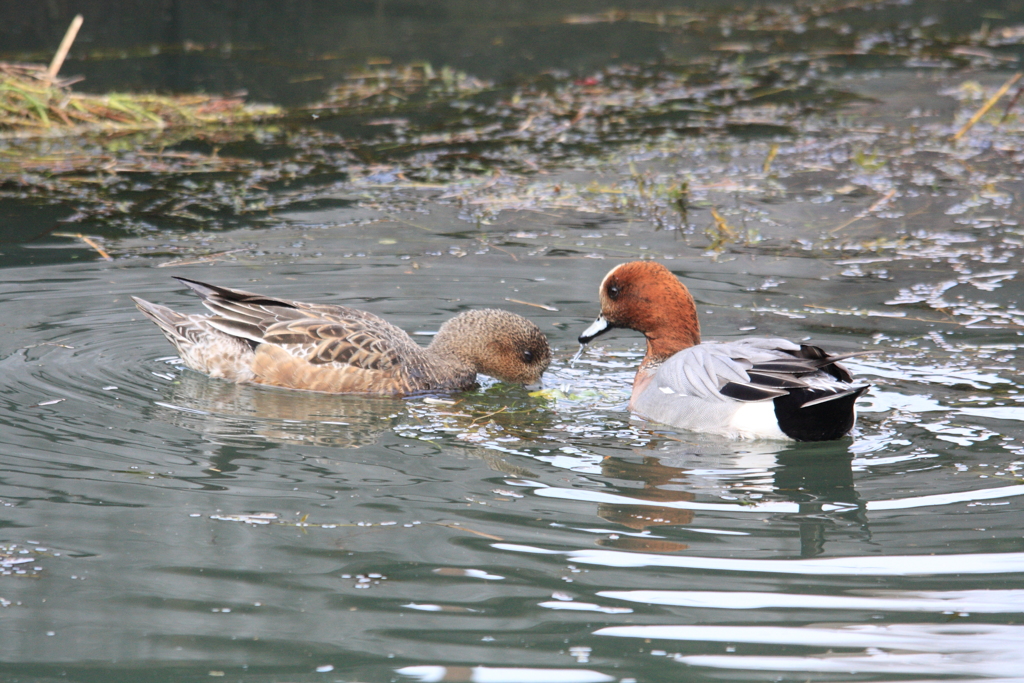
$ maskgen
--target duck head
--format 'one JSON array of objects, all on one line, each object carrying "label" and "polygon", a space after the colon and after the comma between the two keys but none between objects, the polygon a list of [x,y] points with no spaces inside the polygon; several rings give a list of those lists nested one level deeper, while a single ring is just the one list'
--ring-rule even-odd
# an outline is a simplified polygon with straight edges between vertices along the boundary
[{"label": "duck head", "polygon": [[616,266],[602,280],[599,291],[601,309],[598,318],[579,337],[579,343],[586,344],[612,328],[625,328],[642,332],[648,341],[648,360],[662,360],[681,350],[700,344],[700,328],[694,300],[688,290],[664,265],[651,261],[634,261]]}]

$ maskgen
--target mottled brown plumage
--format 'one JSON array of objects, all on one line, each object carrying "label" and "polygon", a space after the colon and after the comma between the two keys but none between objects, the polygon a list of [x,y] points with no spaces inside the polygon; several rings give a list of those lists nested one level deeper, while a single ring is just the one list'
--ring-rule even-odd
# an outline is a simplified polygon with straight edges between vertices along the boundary
[{"label": "mottled brown plumage", "polygon": [[467,311],[444,323],[428,348],[420,347],[405,332],[373,314],[349,307],[297,302],[176,278],[196,292],[213,315],[188,315],[133,297],[139,309],[157,324],[178,351],[186,366],[209,375],[240,383],[257,383],[319,392],[400,395],[433,391],[459,390],[473,386],[478,372],[506,382],[537,384],[551,359],[547,340],[534,323],[507,311],[491,309]]}]

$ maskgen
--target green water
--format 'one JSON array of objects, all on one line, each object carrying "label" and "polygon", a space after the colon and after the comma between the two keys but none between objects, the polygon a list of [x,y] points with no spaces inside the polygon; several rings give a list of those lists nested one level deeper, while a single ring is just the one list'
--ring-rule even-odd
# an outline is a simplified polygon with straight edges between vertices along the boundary
[{"label": "green water", "polygon": [[[460,142],[424,143],[429,115],[412,112],[398,129],[355,139],[344,115],[317,123],[320,132],[270,131],[235,143],[234,154],[268,164],[214,173],[80,171],[84,181],[30,194],[35,178],[5,181],[0,294],[0,681],[445,681],[563,683],[611,681],[1017,681],[1024,675],[1024,442],[1024,401],[1019,369],[1024,137],[1019,119],[985,120],[956,146],[948,138],[1019,65],[1014,61],[962,64],[947,43],[947,65],[921,65],[924,55],[901,55],[812,74],[814,107],[721,108],[722,124],[703,111],[703,134],[657,131],[643,123],[537,114],[520,142],[478,130],[486,167],[470,169]],[[316,395],[226,384],[181,368],[163,336],[131,306],[130,294],[192,313],[201,307],[172,274],[288,298],[353,305],[386,317],[425,342],[446,318],[470,307],[504,307],[536,320],[556,350],[542,396],[490,381],[447,402]],[[658,258],[687,283],[696,299],[706,339],[769,334],[874,354],[847,362],[857,376],[872,383],[852,436],[830,443],[735,442],[673,430],[632,418],[624,408],[642,344],[633,332],[610,333],[573,363],[577,336],[597,314],[597,284],[612,265],[634,258]],[[515,26],[522,44],[594,70],[629,36],[697,43],[698,53],[736,35],[672,32],[655,22],[563,23],[546,10]],[[848,11],[854,37],[940,26],[951,33],[1024,23],[1013,6],[939,3],[911,3]],[[492,28],[502,21],[452,15],[430,26]],[[410,60],[428,32],[409,5]],[[249,55],[225,57],[225,80],[254,67]],[[494,80],[527,68],[511,61],[476,74]],[[113,256],[109,262],[79,239],[51,233],[88,233]],[[625,77],[603,106],[644,88]],[[403,135],[421,145],[405,156],[385,151]],[[543,31],[576,36],[589,50],[551,42]],[[778,33],[804,50],[813,41],[791,27]],[[456,44],[434,48],[471,73]],[[557,80],[563,93],[588,72]],[[209,155],[200,138],[180,149]],[[733,232],[715,231],[714,208]],[[261,207],[230,207],[259,195]],[[357,148],[380,157],[344,156]]]}]

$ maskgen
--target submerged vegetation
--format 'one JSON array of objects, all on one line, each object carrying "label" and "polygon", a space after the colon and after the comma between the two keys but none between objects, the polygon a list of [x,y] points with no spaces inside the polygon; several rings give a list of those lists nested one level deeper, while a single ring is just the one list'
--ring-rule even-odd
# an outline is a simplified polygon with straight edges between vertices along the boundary
[{"label": "submerged vegetation", "polygon": [[354,70],[345,75],[342,82],[329,90],[326,99],[307,108],[313,110],[377,111],[382,108],[393,111],[400,108],[413,109],[430,103],[455,97],[468,96],[493,88],[492,84],[447,67],[436,70],[428,63],[420,62],[398,67],[387,65],[372,65]]},{"label": "submerged vegetation", "polygon": [[[502,85],[426,62],[395,66],[380,59],[338,75],[319,101],[289,108],[255,106],[238,97],[86,94],[75,91],[73,79],[55,80],[40,67],[0,66],[0,199],[43,201],[72,207],[58,231],[102,237],[144,236],[278,224],[280,211],[358,204],[367,209],[402,209],[428,202],[457,205],[461,217],[482,230],[505,210],[522,209],[609,213],[651,223],[715,254],[755,246],[759,250],[807,249],[809,245],[788,238],[774,207],[784,198],[807,203],[806,221],[822,221],[821,244],[854,240],[867,250],[912,240],[928,205],[947,211],[943,197],[957,187],[971,192],[967,214],[1008,201],[1004,180],[1018,175],[1024,148],[1024,130],[1017,109],[1022,85],[1006,70],[987,78],[985,71],[1019,62],[1024,28],[1007,22],[958,36],[926,16],[881,28],[870,24],[870,11],[906,3],[852,0],[841,2],[810,2],[717,14],[612,12],[562,17],[565,26],[627,21],[706,46],[698,55],[668,52],[657,63],[616,63],[582,74],[551,70]],[[951,107],[947,112],[920,108],[876,116],[871,70],[888,67],[917,69],[917,86],[926,80]],[[828,215],[829,204],[848,204],[848,216]]]}]

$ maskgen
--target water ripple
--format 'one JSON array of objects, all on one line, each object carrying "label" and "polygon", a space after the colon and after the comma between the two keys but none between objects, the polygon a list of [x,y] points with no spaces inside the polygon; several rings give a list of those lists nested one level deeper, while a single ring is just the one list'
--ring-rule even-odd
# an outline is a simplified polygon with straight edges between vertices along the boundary
[{"label": "water ripple", "polygon": [[1024,553],[986,553],[972,554],[861,556],[788,560],[763,560],[708,557],[674,556],[595,549],[561,551],[516,544],[495,543],[494,548],[511,552],[532,554],[565,556],[574,562],[612,567],[656,567],[778,574],[799,574],[811,576],[932,576],[966,574],[992,574],[1024,572]]}]

